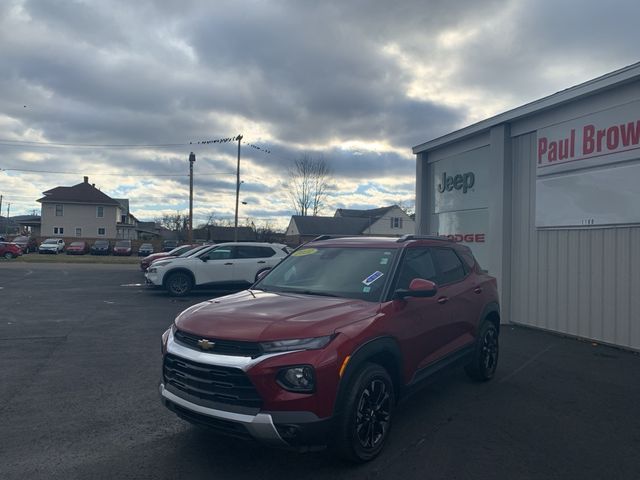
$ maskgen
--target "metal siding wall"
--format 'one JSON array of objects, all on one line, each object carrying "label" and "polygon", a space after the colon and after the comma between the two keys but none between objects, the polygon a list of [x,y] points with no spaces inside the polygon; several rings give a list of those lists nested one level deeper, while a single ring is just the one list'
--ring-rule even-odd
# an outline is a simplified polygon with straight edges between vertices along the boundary
[{"label": "metal siding wall", "polygon": [[513,138],[513,179],[511,277],[512,282],[510,319],[514,322],[640,350],[640,227],[625,227],[598,229],[584,229],[536,230],[535,225],[535,133]]}]

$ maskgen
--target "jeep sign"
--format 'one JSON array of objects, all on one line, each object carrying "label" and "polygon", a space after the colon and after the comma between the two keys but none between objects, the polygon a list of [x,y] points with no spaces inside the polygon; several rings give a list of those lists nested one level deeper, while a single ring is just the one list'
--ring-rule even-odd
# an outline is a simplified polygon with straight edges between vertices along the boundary
[{"label": "jeep sign", "polygon": [[462,174],[457,174],[454,176],[447,176],[447,172],[443,172],[441,181],[437,188],[439,193],[450,192],[453,190],[462,190],[462,193],[466,194],[469,189],[472,188],[475,182],[475,176],[473,172],[469,172]]}]

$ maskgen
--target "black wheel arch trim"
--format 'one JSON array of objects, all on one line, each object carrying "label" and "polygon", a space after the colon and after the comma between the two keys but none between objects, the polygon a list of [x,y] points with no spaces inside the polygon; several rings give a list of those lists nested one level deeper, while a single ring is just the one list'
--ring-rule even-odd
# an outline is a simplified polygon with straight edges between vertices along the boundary
[{"label": "black wheel arch trim", "polygon": [[[396,340],[392,337],[388,336],[374,338],[359,346],[351,355],[344,372],[340,380],[334,408],[334,416],[338,415],[345,396],[347,393],[349,384],[364,363],[370,361],[380,354],[390,355],[393,362],[394,371],[388,372],[394,383],[396,401],[403,385],[402,357],[400,348]],[[386,365],[381,365],[388,370]],[[381,363],[374,360],[373,363]]]},{"label": "black wheel arch trim", "polygon": [[501,319],[500,310],[500,305],[496,302],[489,302],[484,308],[480,316],[478,326],[478,330],[487,317],[492,314],[496,314],[498,318],[498,321],[496,325],[499,334],[500,328],[500,317]]}]

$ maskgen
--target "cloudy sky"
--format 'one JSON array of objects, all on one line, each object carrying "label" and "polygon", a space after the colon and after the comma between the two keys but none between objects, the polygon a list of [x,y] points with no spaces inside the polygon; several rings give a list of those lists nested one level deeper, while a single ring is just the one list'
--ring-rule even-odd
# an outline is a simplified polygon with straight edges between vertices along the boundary
[{"label": "cloudy sky", "polygon": [[588,0],[425,0],[419,1],[307,0],[175,0],[0,0],[0,194],[4,195],[3,216],[10,201],[12,215],[39,211],[37,200],[46,189],[80,183],[84,174],[109,196],[129,198],[133,214],[144,221],[188,208],[188,152],[196,152],[194,206],[197,223],[213,214],[216,219],[234,218],[236,143],[189,144],[243,134],[241,177],[241,223],[250,217],[257,225],[269,220],[283,228],[293,211],[288,195],[286,170],[293,160],[305,154],[326,159],[334,172],[326,215],[338,208],[372,208],[399,202],[413,203],[415,162],[411,147],[451,131],[638,61],[640,2],[633,0],[592,1]]}]

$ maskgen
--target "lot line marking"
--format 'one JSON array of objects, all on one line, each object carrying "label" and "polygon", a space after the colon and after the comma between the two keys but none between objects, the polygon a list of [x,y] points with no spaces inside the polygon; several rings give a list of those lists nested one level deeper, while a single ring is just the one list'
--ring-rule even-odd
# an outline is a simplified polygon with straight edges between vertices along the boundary
[{"label": "lot line marking", "polygon": [[533,356],[518,368],[505,377],[500,379],[499,383],[502,383],[508,380],[517,374],[530,365],[547,352],[554,346],[550,344],[548,347],[539,352]]},{"label": "lot line marking", "polygon": [[145,285],[141,283],[133,283],[131,284],[122,284],[119,286],[124,287],[140,287]]}]

